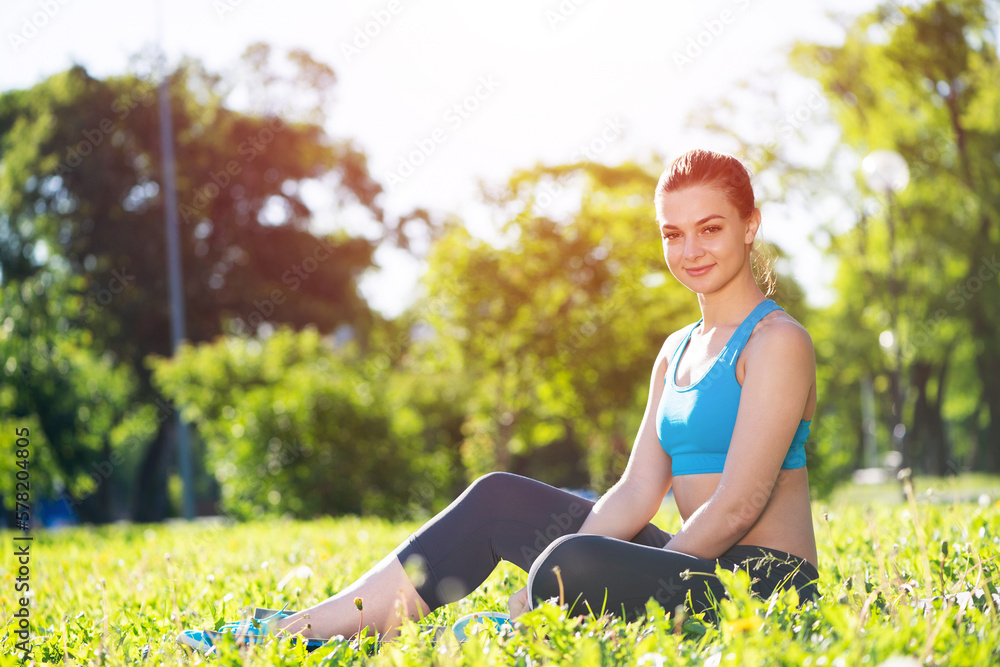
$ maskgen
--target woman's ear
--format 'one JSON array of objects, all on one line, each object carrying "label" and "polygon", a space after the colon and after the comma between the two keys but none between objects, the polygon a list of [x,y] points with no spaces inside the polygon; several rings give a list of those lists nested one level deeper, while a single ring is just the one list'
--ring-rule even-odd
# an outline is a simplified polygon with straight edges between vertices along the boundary
[{"label": "woman's ear", "polygon": [[761,223],[761,214],[758,208],[755,207],[747,223],[747,228],[745,238],[745,244],[753,244]]}]

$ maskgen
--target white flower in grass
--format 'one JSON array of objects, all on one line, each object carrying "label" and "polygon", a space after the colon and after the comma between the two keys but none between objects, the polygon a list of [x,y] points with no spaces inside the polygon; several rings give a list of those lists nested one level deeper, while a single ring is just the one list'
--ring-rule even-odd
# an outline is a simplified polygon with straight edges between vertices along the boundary
[{"label": "white flower in grass", "polygon": [[715,653],[707,658],[704,663],[704,667],[717,667],[721,664],[722,654],[720,653]]}]

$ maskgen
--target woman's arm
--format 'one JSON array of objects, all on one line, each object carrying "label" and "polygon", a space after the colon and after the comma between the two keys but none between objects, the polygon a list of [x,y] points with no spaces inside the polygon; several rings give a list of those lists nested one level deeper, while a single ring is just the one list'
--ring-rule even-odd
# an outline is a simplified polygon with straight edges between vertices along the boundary
[{"label": "woman's arm", "polygon": [[[658,509],[670,486],[672,478],[670,458],[660,445],[656,432],[655,417],[664,386],[664,380],[670,352],[679,344],[678,332],[668,337],[660,351],[652,371],[646,408],[626,469],[621,479],[599,499],[582,525],[579,533],[604,535],[629,540],[645,527]],[[515,618],[528,609],[527,587],[522,587],[509,598],[508,605],[511,619]]]},{"label": "woman's arm", "polygon": [[689,517],[679,532],[671,539],[666,548],[704,558],[716,558],[740,540],[756,522],[771,496],[778,474],[815,383],[815,362],[812,342],[807,332],[794,321],[774,320],[764,333],[745,348],[745,374],[734,432],[718,487],[711,497]]},{"label": "woman's arm", "polygon": [[634,443],[626,469],[620,480],[599,499],[582,525],[579,533],[604,535],[621,539],[629,540],[642,530],[655,514],[670,486],[672,478],[670,458],[660,445],[656,431],[656,412],[663,391],[665,373],[669,358],[668,353],[679,343],[679,337],[674,333],[665,342],[653,367],[645,412]]}]

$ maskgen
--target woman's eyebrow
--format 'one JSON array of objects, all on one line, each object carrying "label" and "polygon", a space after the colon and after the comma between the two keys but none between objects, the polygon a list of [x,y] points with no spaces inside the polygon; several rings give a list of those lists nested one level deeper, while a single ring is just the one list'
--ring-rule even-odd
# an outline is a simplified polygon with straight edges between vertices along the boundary
[{"label": "woman's eyebrow", "polygon": [[[719,214],[712,214],[694,223],[694,226],[698,226],[714,219],[719,218],[723,218],[723,216]],[[677,226],[665,223],[659,226],[663,229],[680,229]]]}]

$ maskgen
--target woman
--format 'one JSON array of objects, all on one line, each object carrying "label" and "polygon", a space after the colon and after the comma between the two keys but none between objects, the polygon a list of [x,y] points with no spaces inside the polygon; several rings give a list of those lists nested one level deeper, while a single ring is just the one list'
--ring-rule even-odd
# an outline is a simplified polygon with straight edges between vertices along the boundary
[{"label": "woman", "polygon": [[[528,584],[508,601],[512,619],[540,601],[561,596],[579,613],[609,611],[632,619],[642,613],[650,597],[671,611],[685,602],[696,611],[708,610],[725,592],[715,575],[716,567],[750,569],[753,591],[765,597],[778,587],[795,586],[806,599],[816,594],[817,562],[804,449],[816,403],[815,364],[811,339],[803,327],[765,296],[755,281],[751,259],[761,220],[746,167],[733,156],[697,149],[675,160],[658,181],[654,202],[667,267],[678,281],[698,296],[702,319],[668,336],[654,364],[647,405],[625,472],[619,482],[594,503],[536,481],[505,473],[492,473],[475,481],[463,494],[346,590],[305,611],[275,615],[257,631],[233,624],[224,631],[245,634],[282,632],[320,638],[353,634],[358,628],[357,596],[364,600],[364,618],[372,631],[389,634],[407,617],[416,618],[466,595],[482,583],[502,558],[528,571]],[[671,536],[649,522],[671,488],[684,524]]]}]

